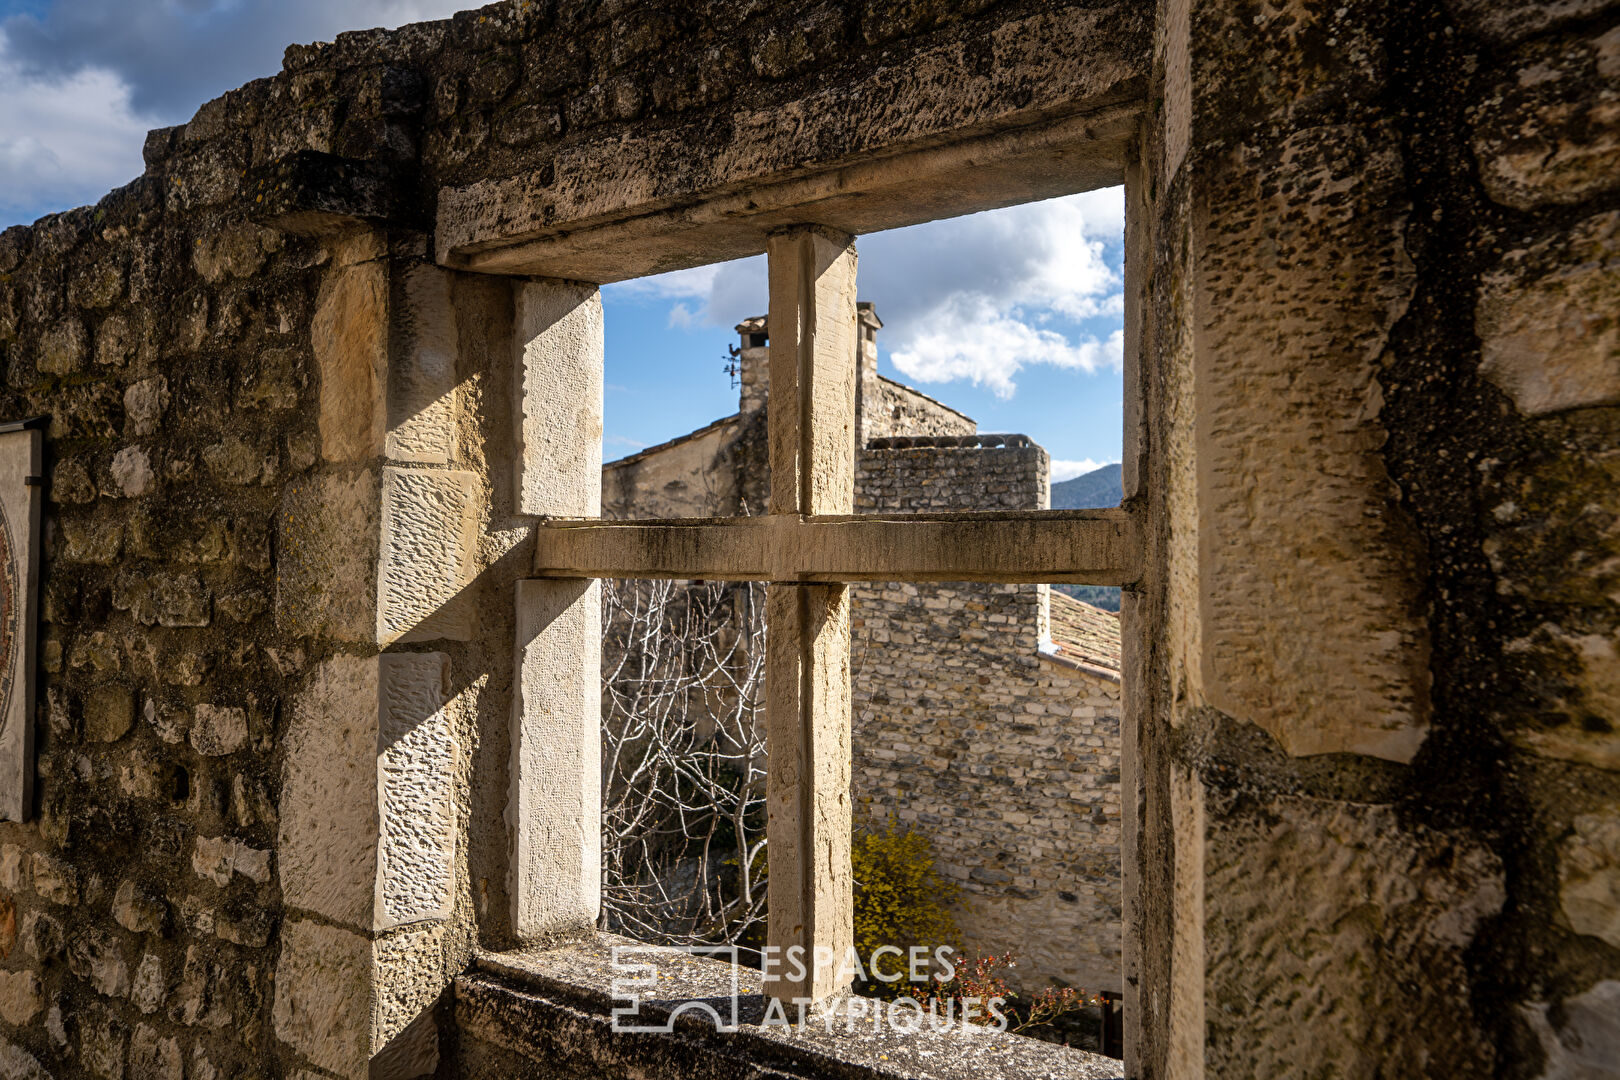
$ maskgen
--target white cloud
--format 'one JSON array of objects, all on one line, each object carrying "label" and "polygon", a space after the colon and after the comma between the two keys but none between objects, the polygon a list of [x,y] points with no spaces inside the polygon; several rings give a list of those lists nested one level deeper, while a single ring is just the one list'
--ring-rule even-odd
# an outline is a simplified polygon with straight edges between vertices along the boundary
[{"label": "white cloud", "polygon": [[[1015,392],[1017,372],[1027,365],[1043,364],[1089,372],[1121,364],[1122,336],[1072,338],[1051,328],[1054,318],[1073,321],[1120,316],[1123,306],[1119,276],[1113,268],[1123,228],[1123,192],[1115,188],[860,237],[859,298],[874,302],[886,325],[879,342],[903,376],[924,383],[969,380],[1007,398]],[[672,328],[727,327],[767,309],[767,281],[763,256],[655,276],[608,287],[624,295],[673,300],[667,324]]]},{"label": "white cloud", "polygon": [[1085,475],[1114,462],[1099,461],[1087,458],[1080,460],[1059,460],[1055,459],[1050,461],[1050,479],[1053,484]]},{"label": "white cloud", "polygon": [[141,149],[148,129],[185,122],[202,103],[255,77],[275,73],[288,43],[330,39],[338,32],[447,16],[468,5],[465,0],[354,0],[341,4],[315,0],[54,0],[35,12],[0,16],[0,226],[93,202],[143,172]]},{"label": "white cloud", "polygon": [[68,76],[29,76],[6,50],[4,39],[0,37],[0,100],[7,102],[0,114],[0,213],[13,220],[33,219],[35,210],[65,209],[96,201],[109,190],[130,181],[143,171],[141,152],[146,130],[157,123],[133,111],[130,88],[111,70],[86,67]]},{"label": "white cloud", "polygon": [[1103,367],[1119,367],[1122,357],[1123,331],[1116,331],[1104,342],[1091,337],[1072,342],[1062,334],[1035,326],[1021,318],[1021,308],[1007,314],[996,310],[984,297],[966,299],[954,297],[932,313],[928,328],[913,332],[909,346],[890,354],[895,367],[905,376],[928,383],[964,380],[987,387],[1000,398],[1011,398],[1015,390],[1014,375],[1025,365],[1042,364],[1092,373]]}]

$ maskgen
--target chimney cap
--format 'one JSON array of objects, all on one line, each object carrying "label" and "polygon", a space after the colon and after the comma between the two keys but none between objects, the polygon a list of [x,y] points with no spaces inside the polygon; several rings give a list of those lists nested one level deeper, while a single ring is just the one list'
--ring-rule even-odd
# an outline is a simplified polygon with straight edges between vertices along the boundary
[{"label": "chimney cap", "polygon": [[884,324],[875,311],[873,302],[859,301],[857,305],[857,321],[862,325],[869,326],[875,329],[882,328]]}]

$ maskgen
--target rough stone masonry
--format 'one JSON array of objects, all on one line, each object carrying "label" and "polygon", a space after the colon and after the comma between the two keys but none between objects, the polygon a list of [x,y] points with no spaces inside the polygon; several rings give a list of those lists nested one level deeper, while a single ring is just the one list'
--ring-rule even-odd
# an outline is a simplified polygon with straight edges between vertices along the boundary
[{"label": "rough stone masonry", "polygon": [[[700,1074],[805,1075],[799,1050],[755,1040],[718,1046],[692,1031],[630,1045],[608,1034],[602,1001],[560,966],[492,981],[490,959],[518,945],[512,872],[529,764],[511,753],[530,661],[582,689],[593,594],[584,584],[542,628],[516,626],[533,513],[589,513],[589,368],[562,380],[544,356],[588,357],[600,325],[592,285],[762,251],[773,229],[810,223],[854,234],[1124,181],[1127,189],[1125,506],[1148,539],[1123,609],[1126,1070],[1131,1076],[1558,1077],[1610,1070],[1620,1001],[1617,549],[1620,14],[1609,0],[1157,0],[840,0],[652,5],[517,0],[447,20],[290,49],[282,71],[204,105],[188,124],[150,135],[145,175],[95,205],[0,233],[0,415],[50,415],[34,816],[0,831],[0,1069],[22,1077],[477,1075],[487,1047],[541,1075]],[[824,1073],[896,1075],[835,1046],[816,1051]],[[488,996],[546,1023],[499,1027]],[[560,724],[582,715],[581,691],[550,700]],[[582,792],[587,773],[570,758],[550,775]]]}]

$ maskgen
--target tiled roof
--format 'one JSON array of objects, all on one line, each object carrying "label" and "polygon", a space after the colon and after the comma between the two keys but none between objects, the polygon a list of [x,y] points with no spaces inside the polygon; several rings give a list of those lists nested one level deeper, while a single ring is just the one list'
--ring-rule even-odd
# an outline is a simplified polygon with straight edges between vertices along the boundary
[{"label": "tiled roof", "polygon": [[1054,588],[1050,590],[1050,635],[1056,648],[1055,655],[1059,658],[1116,673],[1121,670],[1119,616],[1070,597]]}]

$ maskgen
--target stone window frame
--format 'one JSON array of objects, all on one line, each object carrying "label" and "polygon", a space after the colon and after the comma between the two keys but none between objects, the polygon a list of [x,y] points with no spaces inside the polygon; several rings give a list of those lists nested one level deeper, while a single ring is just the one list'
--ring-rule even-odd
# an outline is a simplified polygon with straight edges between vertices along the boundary
[{"label": "stone window frame", "polygon": [[[536,519],[534,578],[519,581],[509,811],[511,925],[519,943],[541,943],[592,932],[600,905],[599,577],[671,577],[771,581],[770,622],[794,627],[791,649],[778,632],[766,661],[777,690],[767,689],[767,742],[797,748],[791,768],[773,753],[767,798],[776,835],[800,837],[787,863],[773,866],[769,943],[841,950],[850,942],[852,899],[847,863],[849,800],[848,582],[862,580],[1138,583],[1142,570],[1141,530],[1130,510],[998,512],[908,516],[908,520],[853,516],[854,235],[1123,184],[1126,190],[1123,480],[1127,505],[1139,493],[1142,455],[1137,303],[1145,257],[1140,171],[1125,109],[1111,126],[1065,120],[1010,138],[971,139],[846,170],[840,202],[806,198],[804,183],[755,192],[749,228],[701,208],[552,237],[507,238],[478,224],[491,208],[486,192],[471,201],[453,190],[441,198],[438,259],[453,268],[529,276],[515,286],[517,508]],[[771,431],[771,475],[799,477],[794,485],[773,484],[771,514],[755,519],[601,522],[600,499],[604,321],[598,285],[761,252],[769,259],[772,327],[770,363],[778,405]],[[814,964],[801,982],[779,978],[765,988],[777,998],[821,998],[840,989],[834,968]],[[1140,703],[1125,681],[1121,785],[1132,790]],[[1121,615],[1124,667],[1139,671],[1141,623],[1128,590]],[[958,184],[956,167],[964,151],[978,152],[978,182]],[[923,198],[896,199],[906,175],[922,180]],[[1040,567],[995,554],[1049,552]],[[1130,969],[1132,911],[1127,887],[1126,964]],[[990,558],[966,567],[960,555],[975,547]],[[1127,811],[1124,827],[1127,848],[1137,824]],[[804,850],[830,852],[828,860],[802,858]],[[789,928],[784,910],[802,916]]]}]

